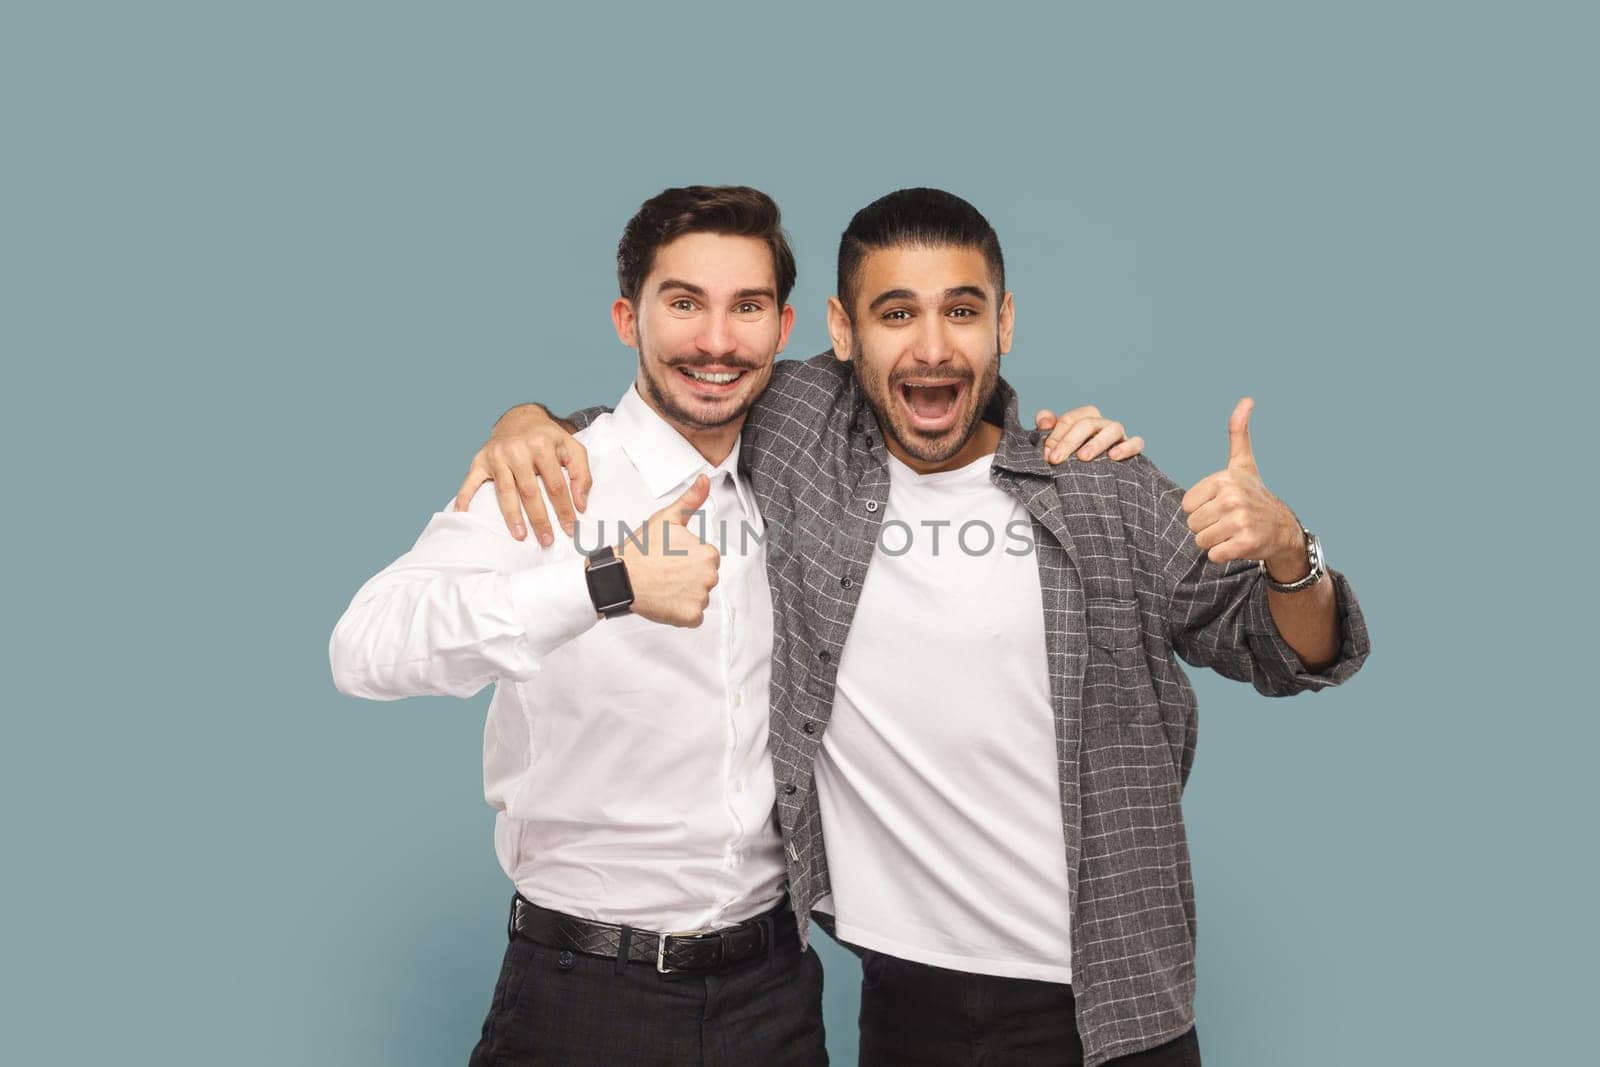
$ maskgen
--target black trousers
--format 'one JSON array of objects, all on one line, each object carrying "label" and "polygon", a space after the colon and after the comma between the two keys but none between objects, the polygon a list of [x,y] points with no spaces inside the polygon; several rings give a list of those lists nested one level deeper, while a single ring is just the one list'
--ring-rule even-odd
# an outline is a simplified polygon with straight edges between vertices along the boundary
[{"label": "black trousers", "polygon": [[814,949],[802,951],[796,937],[783,938],[767,955],[713,974],[660,974],[651,964],[627,963],[558,950],[515,937],[509,944],[480,1040],[470,1057],[469,1067],[585,1067],[589,1065],[656,1067],[814,1067],[827,1064],[821,1004],[822,968]]},{"label": "black trousers", "polygon": [[[1075,1024],[1075,1007],[1070,985],[981,975],[929,966],[858,948],[863,964],[860,1022],[860,1067],[975,1067],[981,1065],[1082,1067],[1084,1051]],[[1158,1047],[1110,1060],[1107,1067],[1199,1067],[1201,1061],[1196,1034],[1193,1030]]]}]

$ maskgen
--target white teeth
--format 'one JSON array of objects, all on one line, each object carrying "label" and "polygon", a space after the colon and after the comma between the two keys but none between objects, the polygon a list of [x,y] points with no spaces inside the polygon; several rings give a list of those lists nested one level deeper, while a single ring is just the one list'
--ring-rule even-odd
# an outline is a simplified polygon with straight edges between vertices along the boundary
[{"label": "white teeth", "polygon": [[736,373],[715,374],[688,370],[687,374],[696,380],[716,384],[725,384],[736,380],[740,375]]}]

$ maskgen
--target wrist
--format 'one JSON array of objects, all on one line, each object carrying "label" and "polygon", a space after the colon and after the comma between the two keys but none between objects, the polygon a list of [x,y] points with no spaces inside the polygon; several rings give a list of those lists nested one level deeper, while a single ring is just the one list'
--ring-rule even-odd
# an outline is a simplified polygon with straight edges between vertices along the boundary
[{"label": "wrist", "polygon": [[498,428],[501,423],[514,416],[525,415],[535,413],[546,418],[551,418],[549,411],[543,405],[536,402],[528,402],[508,408],[495,422],[493,427]]},{"label": "wrist", "polygon": [[1258,564],[1272,590],[1281,593],[1294,593],[1317,586],[1327,571],[1319,539],[1302,526],[1299,531],[1302,548],[1292,553],[1285,551],[1261,560]]},{"label": "wrist", "polygon": [[1289,584],[1300,580],[1310,573],[1312,566],[1305,531],[1299,521],[1288,509],[1284,508],[1284,519],[1280,526],[1276,550],[1264,556],[1261,562],[1269,577],[1280,584]]},{"label": "wrist", "polygon": [[1291,584],[1305,578],[1312,570],[1309,556],[1303,544],[1297,552],[1273,557],[1263,561],[1268,577],[1280,584]]}]

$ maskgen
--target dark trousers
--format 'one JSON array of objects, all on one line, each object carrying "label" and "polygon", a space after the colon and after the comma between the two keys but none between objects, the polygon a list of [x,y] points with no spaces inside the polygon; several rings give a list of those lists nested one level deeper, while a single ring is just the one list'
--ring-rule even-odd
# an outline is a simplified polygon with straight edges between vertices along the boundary
[{"label": "dark trousers", "polygon": [[508,947],[479,1043],[472,1053],[468,1067],[505,1067],[613,1065],[723,1067],[814,1067],[827,1063],[821,1007],[822,967],[814,950],[803,950],[791,934],[764,956],[711,974],[661,974],[650,964],[630,963],[558,950],[515,937]]},{"label": "dark trousers", "polygon": [[[1085,1055],[1076,1027],[1072,989],[1066,984],[980,975],[923,965],[859,948],[863,966],[860,1018],[860,1066],[869,1067],[971,1067],[993,1065],[1082,1067]],[[1191,1031],[1160,1046],[1108,1061],[1108,1067],[1200,1067],[1200,1055],[1195,1031]]]}]

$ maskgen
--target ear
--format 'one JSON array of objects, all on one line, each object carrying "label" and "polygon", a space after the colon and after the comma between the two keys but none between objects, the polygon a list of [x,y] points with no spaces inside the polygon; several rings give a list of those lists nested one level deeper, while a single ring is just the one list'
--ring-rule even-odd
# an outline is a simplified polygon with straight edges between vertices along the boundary
[{"label": "ear", "polygon": [[853,346],[853,333],[849,319],[837,296],[829,298],[827,309],[827,325],[836,359],[847,362],[852,358]]},{"label": "ear", "polygon": [[775,354],[782,352],[788,341],[794,321],[794,311],[792,305],[785,304],[780,315],[780,334]]},{"label": "ear", "polygon": [[1012,292],[1008,291],[1003,294],[998,319],[998,352],[1003,355],[1009,352],[1012,345],[1014,325],[1014,308]]},{"label": "ear", "polygon": [[611,314],[618,337],[624,345],[633,348],[638,348],[638,336],[636,312],[632,302],[620,296],[612,305]]}]

